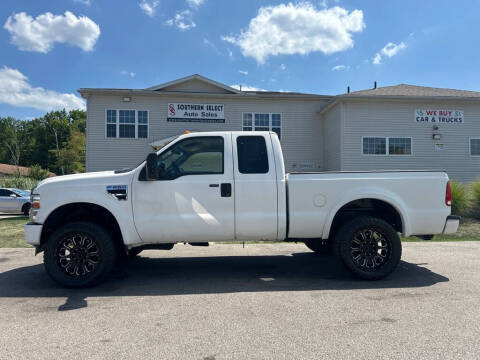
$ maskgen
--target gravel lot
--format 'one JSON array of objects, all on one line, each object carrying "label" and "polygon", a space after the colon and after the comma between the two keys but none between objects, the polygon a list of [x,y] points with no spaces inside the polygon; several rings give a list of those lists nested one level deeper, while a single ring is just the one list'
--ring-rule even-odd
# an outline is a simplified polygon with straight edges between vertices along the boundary
[{"label": "gravel lot", "polygon": [[33,249],[0,249],[0,359],[57,359],[61,358],[102,359],[136,358],[147,359],[312,359],[332,358],[349,359],[479,359],[480,350],[480,242],[446,243],[422,243],[405,243],[403,260],[396,272],[387,279],[377,282],[366,282],[353,279],[332,257],[316,256],[300,244],[240,245],[215,244],[207,248],[178,245],[171,251],[146,251],[127,268],[106,284],[88,290],[69,290],[58,287],[49,280],[41,264],[41,256],[33,257]]}]

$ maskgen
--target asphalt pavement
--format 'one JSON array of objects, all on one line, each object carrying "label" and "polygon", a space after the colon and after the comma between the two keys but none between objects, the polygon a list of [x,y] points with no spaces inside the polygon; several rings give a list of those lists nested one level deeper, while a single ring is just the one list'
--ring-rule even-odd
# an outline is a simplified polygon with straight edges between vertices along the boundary
[{"label": "asphalt pavement", "polygon": [[146,251],[105,284],[87,290],[70,290],[59,287],[49,279],[43,268],[41,256],[34,257],[33,249],[0,249],[0,359],[210,359],[478,359],[480,352],[480,242],[446,243],[405,243],[403,257],[398,269],[389,278],[376,282],[356,281],[333,257],[314,255],[302,244],[231,245],[215,244],[207,248],[177,244],[172,251]]}]

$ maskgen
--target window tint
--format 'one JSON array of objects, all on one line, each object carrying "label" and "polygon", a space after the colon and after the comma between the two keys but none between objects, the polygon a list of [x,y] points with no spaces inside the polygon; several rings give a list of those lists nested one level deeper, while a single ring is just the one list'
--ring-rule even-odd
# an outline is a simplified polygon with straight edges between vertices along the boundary
[{"label": "window tint", "polygon": [[0,196],[7,197],[11,195],[12,193],[11,191],[4,189],[0,189]]},{"label": "window tint", "polygon": [[223,174],[224,170],[224,141],[222,137],[195,137],[180,141],[172,146],[164,152],[159,155],[158,162],[160,168],[160,180],[172,180],[182,176],[189,175]]},{"label": "window tint", "polygon": [[262,136],[240,136],[237,138],[238,168],[239,172],[245,174],[249,174],[268,173],[269,169],[267,152],[265,138]]}]

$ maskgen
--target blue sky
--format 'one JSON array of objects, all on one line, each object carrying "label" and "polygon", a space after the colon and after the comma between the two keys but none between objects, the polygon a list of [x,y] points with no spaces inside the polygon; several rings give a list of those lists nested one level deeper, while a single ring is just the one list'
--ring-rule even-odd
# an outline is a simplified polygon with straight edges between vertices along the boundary
[{"label": "blue sky", "polygon": [[203,75],[228,85],[238,84],[259,89],[329,94],[344,93],[348,84],[353,91],[372,87],[374,80],[381,86],[403,83],[480,91],[480,73],[478,69],[480,54],[478,22],[480,6],[478,1],[407,0],[397,1],[378,0],[360,1],[332,0],[299,2],[256,0],[63,0],[1,0],[0,8],[0,116],[12,116],[22,119],[43,115],[47,110],[63,107],[72,108],[84,106],[76,90],[82,87],[144,88],[195,73]]}]

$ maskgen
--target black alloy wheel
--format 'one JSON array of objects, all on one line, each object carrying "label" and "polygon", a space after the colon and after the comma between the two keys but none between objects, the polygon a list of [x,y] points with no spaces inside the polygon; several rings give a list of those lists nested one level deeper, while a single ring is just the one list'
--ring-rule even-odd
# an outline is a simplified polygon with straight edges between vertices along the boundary
[{"label": "black alloy wheel", "polygon": [[112,271],[118,257],[116,247],[109,234],[104,228],[96,224],[88,222],[74,222],[65,225],[53,233],[47,241],[44,252],[44,264],[47,272],[51,278],[63,286],[76,288],[92,286],[104,280]]},{"label": "black alloy wheel", "polygon": [[394,271],[400,260],[402,252],[401,242],[398,234],[394,228],[384,220],[374,217],[363,216],[355,218],[341,226],[335,237],[335,251],[347,268],[355,275],[360,278],[368,280],[378,280],[385,277]]},{"label": "black alloy wheel", "polygon": [[365,228],[359,229],[351,240],[350,247],[350,254],[353,261],[358,267],[366,271],[374,271],[388,261],[388,260],[391,255],[391,241],[383,234],[379,230],[369,227]]},{"label": "black alloy wheel", "polygon": [[85,276],[95,271],[101,259],[100,251],[95,239],[92,238],[89,234],[80,232],[73,232],[64,236],[62,240],[58,244],[56,251],[56,259],[61,270],[66,274],[75,278]]}]

